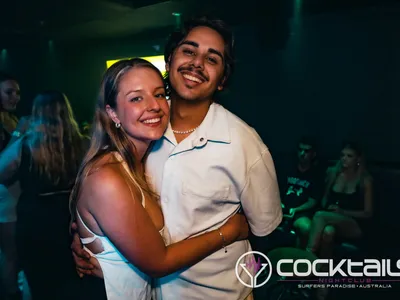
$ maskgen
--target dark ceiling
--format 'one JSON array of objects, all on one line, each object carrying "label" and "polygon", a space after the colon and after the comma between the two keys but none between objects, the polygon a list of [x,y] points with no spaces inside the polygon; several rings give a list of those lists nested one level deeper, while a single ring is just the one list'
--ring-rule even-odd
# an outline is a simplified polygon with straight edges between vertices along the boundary
[{"label": "dark ceiling", "polygon": [[43,38],[64,41],[80,41],[90,39],[102,39],[128,36],[160,30],[176,26],[177,18],[172,14],[178,12],[185,16],[197,14],[211,14],[226,20],[231,24],[240,23],[249,23],[262,24],[269,18],[289,18],[295,3],[303,2],[303,13],[323,13],[369,5],[381,5],[388,2],[397,2],[393,0],[238,0],[109,0],[2,0],[0,6],[0,48],[11,44],[34,41]]}]

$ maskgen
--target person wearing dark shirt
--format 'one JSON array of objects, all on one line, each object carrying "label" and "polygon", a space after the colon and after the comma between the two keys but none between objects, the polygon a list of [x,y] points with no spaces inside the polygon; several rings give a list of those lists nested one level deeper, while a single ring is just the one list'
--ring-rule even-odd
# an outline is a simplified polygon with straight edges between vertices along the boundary
[{"label": "person wearing dark shirt", "polygon": [[366,168],[363,153],[359,145],[353,142],[344,142],[340,159],[335,166],[328,170],[327,182],[323,199],[322,200],[322,210],[316,213],[314,217],[308,243],[308,250],[319,254],[320,257],[326,258],[332,257],[333,253],[333,246],[334,238],[357,239],[363,235],[367,229],[373,212],[373,182],[372,177]]},{"label": "person wearing dark shirt", "polygon": [[280,186],[283,209],[285,220],[284,222],[292,224],[299,237],[298,242],[298,247],[304,247],[307,241],[313,215],[318,202],[322,195],[323,182],[324,174],[323,169],[318,162],[316,156],[316,144],[313,138],[308,137],[304,137],[299,140],[297,147],[297,162],[291,162],[280,175]]},{"label": "person wearing dark shirt", "polygon": [[[0,184],[4,184],[19,180],[21,188],[21,193],[17,205],[16,240],[18,260],[27,280],[31,293],[32,299],[76,299],[74,292],[81,283],[76,273],[70,251],[70,236],[68,232],[70,218],[69,207],[69,195],[76,178],[77,171],[87,148],[87,141],[80,133],[67,97],[63,93],[56,91],[48,91],[40,94],[35,98],[28,130],[0,154]],[[47,272],[51,269],[62,270],[57,276],[52,276]]]},{"label": "person wearing dark shirt", "polygon": [[[17,195],[19,191],[18,183],[12,185],[0,184],[0,299],[6,299],[18,297],[20,293],[18,287],[18,265],[16,252],[15,237]],[[10,75],[0,72],[0,154],[10,144],[16,133],[16,128],[18,120],[15,111],[20,100],[20,88],[16,79]]]}]

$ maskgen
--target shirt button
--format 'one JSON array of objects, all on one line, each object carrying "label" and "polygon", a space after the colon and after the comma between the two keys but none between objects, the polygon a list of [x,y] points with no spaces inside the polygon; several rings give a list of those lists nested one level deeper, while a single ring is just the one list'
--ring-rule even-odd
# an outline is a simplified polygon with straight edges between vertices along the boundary
[{"label": "shirt button", "polygon": [[166,197],[164,197],[163,200],[164,203],[168,203],[168,198]]},{"label": "shirt button", "polygon": [[200,142],[203,142],[204,140],[204,138],[200,138]]}]

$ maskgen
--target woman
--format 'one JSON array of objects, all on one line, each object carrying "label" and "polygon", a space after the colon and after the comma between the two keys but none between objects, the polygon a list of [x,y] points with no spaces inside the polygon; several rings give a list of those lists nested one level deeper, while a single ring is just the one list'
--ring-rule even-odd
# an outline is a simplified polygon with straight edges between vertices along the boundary
[{"label": "woman", "polygon": [[[2,154],[0,158],[0,184],[15,178],[19,180],[22,192],[17,205],[17,242],[18,256],[30,287],[32,299],[70,299],[66,290],[71,291],[74,280],[79,280],[75,273],[73,264],[69,249],[70,239],[68,232],[68,225],[70,220],[69,209],[69,195],[85,151],[85,142],[80,133],[68,100],[64,94],[55,91],[42,93],[35,98],[28,132],[8,147]],[[47,272],[53,269],[63,269],[55,277]]]},{"label": "woman", "polygon": [[372,179],[365,166],[361,149],[354,143],[349,142],[344,144],[341,154],[341,158],[337,165],[328,172],[328,176],[326,188],[322,204],[328,211],[318,211],[313,218],[308,245],[308,249],[314,253],[319,252],[321,257],[331,257],[332,255],[334,237],[340,237],[348,239],[355,239],[361,237],[363,233],[364,226],[373,213],[373,204]]},{"label": "woman", "polygon": [[71,211],[78,224],[78,230],[86,249],[99,261],[108,299],[126,299],[149,300],[151,296],[151,277],[160,277],[196,263],[212,253],[225,247],[236,240],[247,238],[248,228],[244,217],[239,215],[234,216],[220,229],[168,246],[168,234],[164,228],[163,216],[155,195],[146,181],[144,170],[144,161],[151,142],[162,137],[169,121],[169,109],[162,75],[155,66],[141,59],[119,61],[107,70],[104,76],[97,105],[90,148],[81,167],[71,199]]},{"label": "woman", "polygon": [[17,105],[20,100],[20,90],[19,85],[15,78],[9,75],[4,73],[0,73],[0,133],[0,151],[2,151],[8,143],[12,137],[13,133],[17,126],[18,120],[14,113],[16,109]]},{"label": "woman", "polygon": [[[10,299],[17,298],[19,293],[17,281],[17,259],[15,243],[16,205],[19,192],[19,187],[17,183],[10,185],[7,183],[6,185],[0,184],[0,298],[5,299]],[[17,126],[18,119],[14,114],[17,105],[20,100],[20,90],[18,82],[11,76],[0,72],[0,154],[15,134],[15,130]]]}]

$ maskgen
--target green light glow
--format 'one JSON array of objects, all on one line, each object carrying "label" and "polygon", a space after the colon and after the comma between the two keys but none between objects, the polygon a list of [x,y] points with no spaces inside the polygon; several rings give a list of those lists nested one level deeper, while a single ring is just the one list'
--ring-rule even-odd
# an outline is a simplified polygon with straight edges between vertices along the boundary
[{"label": "green light glow", "polygon": [[[165,66],[164,56],[162,55],[157,55],[159,56],[155,56],[141,57],[141,58],[146,60],[150,62],[158,68],[163,75],[166,71]],[[115,63],[123,59],[117,59],[115,60],[110,60],[106,61],[107,68],[108,68]],[[129,59],[128,57],[127,59]]]}]

